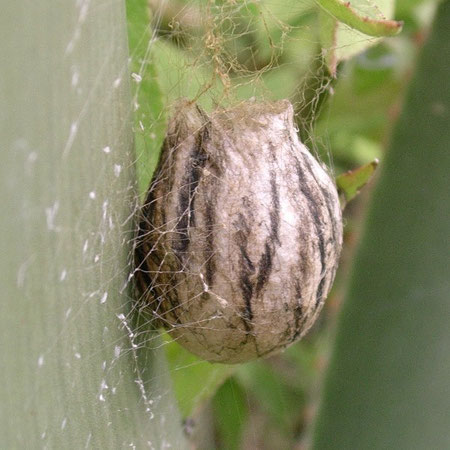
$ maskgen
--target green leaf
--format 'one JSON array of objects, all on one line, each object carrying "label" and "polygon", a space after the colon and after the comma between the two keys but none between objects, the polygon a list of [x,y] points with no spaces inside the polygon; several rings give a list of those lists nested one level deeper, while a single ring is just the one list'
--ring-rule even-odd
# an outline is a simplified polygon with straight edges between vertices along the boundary
[{"label": "green leaf", "polygon": [[190,415],[205,402],[212,398],[216,391],[233,372],[236,367],[222,364],[214,364],[200,359],[183,348],[175,342],[165,333],[164,338],[166,345],[166,354],[174,387],[175,395],[182,414],[185,418]]},{"label": "green leaf", "polygon": [[346,173],[339,175],[336,179],[336,184],[337,186],[342,208],[358,194],[362,187],[366,185],[373,176],[379,163],[378,159],[373,161],[354,170],[347,171]]},{"label": "green leaf", "polygon": [[148,187],[153,171],[156,166],[167,126],[167,121],[165,105],[166,101],[160,88],[153,50],[155,44],[152,40],[152,31],[150,23],[150,13],[148,2],[144,0],[126,0],[129,50],[131,58],[130,68],[134,115],[133,123],[136,153],[139,191],[141,195],[145,193]]},{"label": "green leaf", "polygon": [[228,450],[241,450],[241,438],[242,432],[246,425],[247,419],[249,412],[248,401],[246,392],[235,378],[231,377],[220,387],[213,399],[214,416],[218,435],[221,443],[221,448]]},{"label": "green leaf", "polygon": [[316,0],[317,4],[343,24],[347,25],[353,29],[361,32],[367,35],[375,37],[384,37],[395,36],[401,31],[402,23],[394,20],[378,19],[374,19],[370,17],[359,14],[357,10],[352,6],[350,2],[342,2],[339,0]]},{"label": "green leaf", "polygon": [[[350,3],[344,3],[339,0],[315,0],[321,7],[319,12],[320,32],[320,38],[325,57],[330,73],[335,76],[338,63],[362,52],[379,41],[378,37],[394,36],[401,31],[402,23],[393,20],[379,19],[380,15],[384,17],[391,17],[394,10],[394,0],[374,0],[369,7],[364,0],[355,0]],[[359,10],[368,12],[371,16],[359,14]]]},{"label": "green leaf", "polygon": [[354,270],[347,298],[343,306],[315,432],[313,449],[375,449],[421,450],[450,448],[449,376],[450,372],[450,298],[450,213],[449,209],[450,185],[448,178],[450,171],[450,153],[447,146],[450,141],[450,84],[446,82],[450,60],[450,2],[443,2],[438,9],[432,34],[426,44],[383,166],[367,220],[367,225],[354,266]]},{"label": "green leaf", "polygon": [[279,428],[285,433],[289,433],[293,423],[296,419],[295,414],[291,414],[298,406],[300,402],[299,396],[293,388],[281,378],[279,373],[268,365],[266,361],[262,360],[258,360],[243,365],[239,367],[235,374],[236,378],[247,392],[251,393]]}]

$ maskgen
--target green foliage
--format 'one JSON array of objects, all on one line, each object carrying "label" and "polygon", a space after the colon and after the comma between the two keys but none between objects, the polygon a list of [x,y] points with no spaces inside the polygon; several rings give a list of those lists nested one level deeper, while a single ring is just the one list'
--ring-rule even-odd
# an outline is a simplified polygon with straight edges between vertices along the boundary
[{"label": "green foliage", "polygon": [[[338,21],[352,28],[370,36],[377,37],[387,37],[394,36],[400,32],[402,27],[402,23],[384,19],[375,19],[368,16],[363,16],[358,13],[356,8],[364,5],[360,2],[349,3],[344,3],[339,0],[316,0],[319,6],[331,15],[335,17]],[[378,11],[374,8],[373,8],[374,12]]]},{"label": "green foliage", "polygon": [[183,417],[186,417],[194,413],[196,409],[212,397],[218,388],[233,372],[234,367],[221,364],[213,364],[200,359],[183,348],[174,342],[165,334],[167,346],[166,356],[171,370],[171,375],[173,382],[175,394]]},{"label": "green foliage", "polygon": [[230,377],[217,391],[213,399],[213,408],[216,427],[222,448],[229,450],[239,450],[241,447],[241,442],[242,434],[249,412],[247,394],[245,390],[236,380],[234,377]]},{"label": "green foliage", "polygon": [[164,107],[166,102],[159,85],[157,72],[152,49],[152,31],[150,25],[150,13],[148,2],[140,0],[127,0],[126,5],[128,39],[131,62],[130,66],[133,98],[132,104],[134,109],[133,126],[136,152],[139,192],[145,193],[152,173],[157,163],[160,149],[164,138],[166,126],[166,111]]},{"label": "green foliage", "polygon": [[[369,48],[380,40],[374,39],[369,39],[368,36],[377,37],[397,35],[401,30],[403,23],[382,18],[391,17],[394,12],[394,0],[375,0],[368,6],[365,0],[357,0],[345,3],[338,0],[316,0],[321,9],[319,14],[321,43],[324,50],[327,63],[331,74],[335,75],[337,67],[340,61],[346,60],[360,53]],[[363,15],[358,11],[364,11]]]},{"label": "green foliage", "polygon": [[263,361],[257,361],[243,366],[236,374],[238,379],[248,392],[256,398],[262,407],[267,411],[271,418],[282,431],[286,433],[292,428],[291,420],[296,420],[295,414],[289,414],[295,409],[299,402],[295,391],[292,386],[285,382],[278,372],[269,366]]},{"label": "green foliage", "polygon": [[372,177],[378,165],[378,160],[375,160],[354,170],[352,170],[340,175],[336,179],[336,183],[342,208],[359,193],[362,187],[364,187]]},{"label": "green foliage", "polygon": [[450,160],[448,145],[450,141],[450,85],[446,82],[450,65],[450,2],[443,2],[438,10],[433,32],[423,51],[416,76],[411,84],[404,110],[398,122],[373,200],[358,255],[354,263],[354,270],[347,299],[343,309],[326,383],[323,401],[317,424],[313,449],[359,448],[364,449],[444,449],[450,446],[449,376],[450,372],[450,306],[448,294],[450,289],[449,253],[450,217],[448,205]]}]

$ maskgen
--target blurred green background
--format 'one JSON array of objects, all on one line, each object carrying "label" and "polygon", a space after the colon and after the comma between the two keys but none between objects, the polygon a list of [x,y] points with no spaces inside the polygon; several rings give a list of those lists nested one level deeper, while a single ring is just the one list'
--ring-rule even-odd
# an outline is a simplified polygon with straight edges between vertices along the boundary
[{"label": "blurred green background", "polygon": [[[423,165],[421,157],[428,149],[412,149],[421,137],[407,138],[392,135],[404,107],[408,87],[416,72],[420,53],[430,31],[437,4],[432,1],[354,2],[363,14],[379,18],[392,16],[405,23],[400,36],[383,40],[370,38],[347,28],[339,28],[332,45],[328,29],[330,18],[311,1],[190,1],[172,0],[165,2],[151,1],[149,10],[145,1],[128,0],[129,32],[133,71],[140,76],[134,91],[139,104],[135,121],[140,191],[146,192],[163,138],[168,112],[173,101],[182,96],[194,99],[208,109],[238,102],[251,97],[267,100],[289,98],[295,106],[300,137],[337,175],[378,158],[383,163],[389,145],[392,162],[380,191],[368,224],[370,231],[361,251],[366,253],[355,261],[355,251],[365,224],[366,206],[371,200],[376,179],[345,210],[345,247],[335,285],[318,322],[303,340],[277,356],[235,367],[215,365],[198,360],[166,337],[166,348],[177,400],[185,420],[185,430],[195,449],[303,449],[312,446],[313,426],[323,390],[322,386],[336,334],[336,321],[339,314],[348,332],[338,331],[338,355],[343,356],[364,331],[365,324],[353,325],[357,308],[359,321],[366,321],[365,289],[375,290],[372,300],[377,304],[379,296],[386,299],[390,286],[370,287],[372,258],[382,258],[399,234],[409,234],[409,228],[395,229],[396,219],[415,221],[428,199],[415,199],[408,216],[402,219],[401,206],[406,206],[408,195],[416,195],[413,185],[398,200],[404,181],[421,173],[415,170],[408,172],[408,160]],[[351,439],[374,418],[357,410],[365,407],[365,391],[358,389],[358,377],[364,378],[373,369],[370,363],[371,353],[378,345],[371,340],[362,353],[348,357],[341,371],[335,355],[327,380],[326,397],[314,438],[315,448],[450,448],[447,432],[428,447],[420,440],[399,429],[405,439],[398,438],[393,431],[391,445],[380,428],[378,441],[369,432],[366,440]],[[398,303],[390,317],[389,304],[381,301],[372,333],[386,335],[383,324],[388,322],[391,345],[415,345],[398,316],[408,304],[400,287],[390,301]],[[335,390],[346,389],[334,377],[351,379],[357,399],[352,414],[363,419],[354,422],[339,402],[349,402],[353,388],[349,386],[348,396],[339,397]],[[422,120],[413,117],[422,102],[418,99],[408,112],[409,122],[403,119],[404,134],[408,136],[409,127],[421,128]],[[437,45],[448,64],[445,29],[450,27],[444,11]],[[428,192],[445,202],[441,173],[433,175],[430,168],[429,177],[437,177],[435,190]],[[437,158],[448,169],[448,157],[437,149],[434,156],[431,151],[426,160]],[[410,263],[399,256],[401,263],[391,265],[400,277]],[[347,308],[340,312],[352,272],[352,283]],[[427,98],[426,86],[415,83],[413,87],[419,97]],[[435,299],[442,307],[443,318],[449,311],[443,302],[443,287]],[[435,232],[424,227],[420,239],[424,240],[422,251],[429,246],[427,233]],[[388,263],[378,262],[380,284]],[[407,256],[410,246],[418,236],[412,236],[403,249]],[[338,61],[336,75],[330,60],[331,53]],[[345,367],[362,366],[355,376]],[[344,424],[331,418],[340,414],[347,418]],[[444,238],[449,223],[444,221],[440,236]],[[439,148],[448,148],[445,132]],[[339,439],[339,429],[345,429],[347,439]],[[412,417],[407,427],[421,426]],[[353,267],[368,258],[363,269]],[[421,265],[420,252],[412,257]],[[436,414],[443,414],[445,409],[441,403]],[[443,342],[450,337],[441,328]],[[383,404],[373,408],[382,415]],[[414,314],[426,314],[416,306]],[[437,287],[443,278],[442,274],[435,281]],[[428,411],[433,416],[432,402]],[[419,384],[411,389],[423,389]],[[440,71],[428,68],[433,74]]]}]

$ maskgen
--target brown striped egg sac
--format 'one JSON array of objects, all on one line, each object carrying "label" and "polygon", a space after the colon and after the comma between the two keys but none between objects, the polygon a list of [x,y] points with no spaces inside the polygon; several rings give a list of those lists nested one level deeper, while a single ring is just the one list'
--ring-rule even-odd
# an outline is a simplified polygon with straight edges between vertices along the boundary
[{"label": "brown striped egg sac", "polygon": [[293,106],[286,100],[273,103],[244,102],[231,109],[218,110],[209,115],[196,105],[185,100],[178,102],[174,110],[158,165],[141,212],[136,250],[136,275],[140,298],[152,311],[155,318],[182,346],[203,359],[214,362],[238,363],[270,355],[288,346],[302,337],[314,323],[331,288],[335,276],[342,244],[342,221],[340,205],[334,181],[298,139],[293,122]]}]

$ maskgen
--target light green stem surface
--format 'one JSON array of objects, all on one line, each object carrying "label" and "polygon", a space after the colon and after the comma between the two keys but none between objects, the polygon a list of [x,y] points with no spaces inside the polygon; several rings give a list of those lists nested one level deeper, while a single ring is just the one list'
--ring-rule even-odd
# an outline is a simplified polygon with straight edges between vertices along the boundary
[{"label": "light green stem surface", "polygon": [[131,289],[128,281],[136,199],[133,145],[125,12],[123,2],[58,1],[28,1],[4,2],[0,16],[0,55],[2,75],[0,79],[0,175],[2,207],[0,218],[1,241],[0,262],[1,297],[0,306],[0,447],[7,449],[43,448],[60,449],[179,448],[184,448],[178,412],[174,404],[165,361],[154,333],[132,334],[133,323],[130,315]]}]

